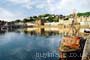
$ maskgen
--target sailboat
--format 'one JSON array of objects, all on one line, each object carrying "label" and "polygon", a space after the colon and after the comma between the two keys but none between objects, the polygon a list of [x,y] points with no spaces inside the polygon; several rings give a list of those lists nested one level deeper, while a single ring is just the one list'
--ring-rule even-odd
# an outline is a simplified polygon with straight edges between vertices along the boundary
[{"label": "sailboat", "polygon": [[60,45],[58,49],[59,51],[60,56],[60,60],[65,60],[63,59],[68,60],[76,60],[74,59],[79,60],[81,60],[84,46],[86,39],[85,39],[82,37],[78,36],[78,32],[75,27],[74,25],[78,22],[74,21],[76,20],[77,14],[75,13],[73,13],[73,21],[72,19],[71,29],[73,33],[70,35],[66,34],[68,35],[65,35],[60,43]]}]

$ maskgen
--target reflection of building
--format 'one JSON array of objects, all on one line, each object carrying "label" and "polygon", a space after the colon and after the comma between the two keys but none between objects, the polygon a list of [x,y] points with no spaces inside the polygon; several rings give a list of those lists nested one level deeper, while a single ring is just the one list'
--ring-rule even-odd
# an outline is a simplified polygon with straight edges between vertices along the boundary
[{"label": "reflection of building", "polygon": [[56,26],[60,24],[57,22],[49,22],[44,24],[47,26]]},{"label": "reflection of building", "polygon": [[28,34],[33,35],[42,35],[46,36],[59,34],[59,31],[50,29],[50,30],[43,28],[25,28],[23,31]]}]

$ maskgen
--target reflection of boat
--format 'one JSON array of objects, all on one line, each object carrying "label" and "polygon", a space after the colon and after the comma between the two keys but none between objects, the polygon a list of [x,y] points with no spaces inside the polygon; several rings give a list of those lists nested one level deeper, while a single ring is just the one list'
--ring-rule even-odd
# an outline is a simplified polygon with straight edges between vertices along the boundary
[{"label": "reflection of boat", "polygon": [[84,32],[86,33],[90,33],[90,29],[85,29]]}]

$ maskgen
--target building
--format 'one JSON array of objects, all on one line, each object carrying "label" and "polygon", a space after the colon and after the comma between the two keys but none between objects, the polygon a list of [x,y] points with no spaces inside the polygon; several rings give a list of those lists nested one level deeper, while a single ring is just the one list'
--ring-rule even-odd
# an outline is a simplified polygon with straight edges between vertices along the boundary
[{"label": "building", "polygon": [[44,20],[40,19],[37,19],[35,22],[36,27],[37,26],[44,25]]},{"label": "building", "polygon": [[35,24],[30,22],[27,22],[25,23],[27,27],[35,26]]},{"label": "building", "polygon": [[90,16],[88,17],[87,17],[82,16],[77,19],[80,19],[80,25],[83,26],[90,26]]},{"label": "building", "polygon": [[59,24],[69,25],[72,24],[72,18],[67,19],[69,20],[59,19]]}]

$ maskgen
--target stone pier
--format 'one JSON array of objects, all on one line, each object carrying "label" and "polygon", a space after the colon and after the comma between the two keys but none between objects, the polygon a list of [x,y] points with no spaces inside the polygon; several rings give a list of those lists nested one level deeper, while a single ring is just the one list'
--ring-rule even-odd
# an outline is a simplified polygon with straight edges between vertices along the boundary
[{"label": "stone pier", "polygon": [[84,49],[83,53],[82,60],[90,60],[90,35],[87,37],[85,38],[87,38]]}]

